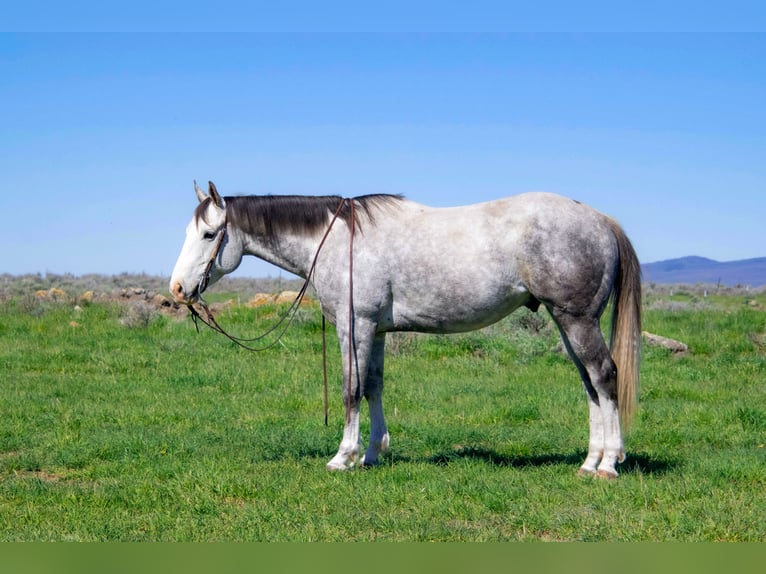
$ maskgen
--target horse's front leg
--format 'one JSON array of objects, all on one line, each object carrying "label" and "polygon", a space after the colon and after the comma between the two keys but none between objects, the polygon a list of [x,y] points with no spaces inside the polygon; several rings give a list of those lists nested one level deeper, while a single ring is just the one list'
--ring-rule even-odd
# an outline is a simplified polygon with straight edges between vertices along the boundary
[{"label": "horse's front leg", "polygon": [[382,404],[384,364],[385,333],[380,333],[375,336],[369,362],[365,387],[365,396],[368,403],[370,418],[370,438],[368,447],[360,464],[371,466],[379,463],[378,456],[389,449],[389,435],[386,427]]},{"label": "horse's front leg", "polygon": [[327,464],[327,470],[348,470],[352,468],[359,462],[362,449],[360,437],[359,420],[360,403],[364,392],[364,387],[375,334],[375,325],[367,321],[356,319],[353,326],[353,333],[354,345],[348,344],[352,334],[348,333],[348,327],[343,325],[343,321],[338,320],[338,336],[341,350],[343,374],[343,398],[345,409],[345,421],[343,437],[336,455]]}]

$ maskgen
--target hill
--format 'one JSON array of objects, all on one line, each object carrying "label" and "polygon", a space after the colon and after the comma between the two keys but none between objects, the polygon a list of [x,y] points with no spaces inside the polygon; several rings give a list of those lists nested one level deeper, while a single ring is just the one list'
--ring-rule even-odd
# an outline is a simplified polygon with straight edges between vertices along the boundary
[{"label": "hill", "polygon": [[708,283],[728,286],[745,285],[757,287],[766,285],[766,257],[726,262],[720,262],[699,256],[691,256],[681,258],[642,264],[643,278],[644,282],[687,284]]}]

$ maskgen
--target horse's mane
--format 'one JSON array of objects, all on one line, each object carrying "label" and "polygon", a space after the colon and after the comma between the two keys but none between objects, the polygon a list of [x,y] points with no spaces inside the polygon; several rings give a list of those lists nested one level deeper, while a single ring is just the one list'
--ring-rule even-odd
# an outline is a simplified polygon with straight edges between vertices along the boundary
[{"label": "horse's mane", "polygon": [[[337,218],[350,225],[351,211],[349,202],[338,196],[297,196],[293,195],[277,196],[267,195],[255,196],[232,196],[224,198],[228,219],[236,227],[247,233],[276,238],[283,233],[310,235],[322,230],[328,225],[331,217],[344,202]],[[364,220],[374,225],[376,211],[394,205],[403,199],[402,195],[375,194],[354,197],[354,225],[360,229]],[[203,218],[209,204],[209,197],[196,208],[195,215],[198,219]]]}]

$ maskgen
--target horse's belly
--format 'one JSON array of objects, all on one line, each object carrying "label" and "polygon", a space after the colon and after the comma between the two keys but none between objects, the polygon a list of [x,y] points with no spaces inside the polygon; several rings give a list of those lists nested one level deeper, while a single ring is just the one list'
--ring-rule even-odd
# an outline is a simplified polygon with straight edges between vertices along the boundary
[{"label": "horse's belly", "polygon": [[390,326],[388,330],[429,332],[438,333],[452,333],[468,331],[482,328],[496,322],[530,300],[529,294],[524,288],[513,292],[492,296],[465,295],[458,297],[453,297],[424,292],[416,296],[411,296],[399,301],[394,299],[391,309]]}]

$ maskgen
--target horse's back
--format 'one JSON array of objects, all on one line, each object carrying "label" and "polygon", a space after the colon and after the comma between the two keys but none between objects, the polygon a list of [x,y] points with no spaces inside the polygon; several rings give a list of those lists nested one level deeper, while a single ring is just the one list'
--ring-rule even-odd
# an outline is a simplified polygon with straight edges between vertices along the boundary
[{"label": "horse's back", "polygon": [[[431,208],[410,202],[395,225],[400,233],[391,237],[393,252],[427,263],[438,253],[438,263],[467,268],[487,267],[494,273],[534,281],[541,265],[545,268],[542,272],[559,275],[576,274],[590,267],[600,267],[611,262],[616,253],[616,245],[608,217],[585,204],[556,194],[544,192],[531,192],[496,200],[459,207]],[[479,256],[475,266],[470,260]]]}]

